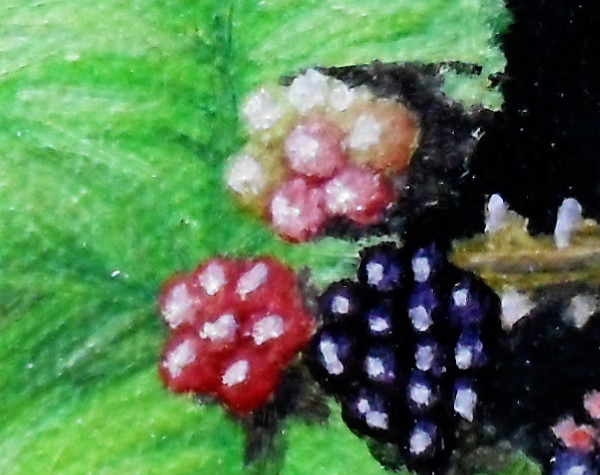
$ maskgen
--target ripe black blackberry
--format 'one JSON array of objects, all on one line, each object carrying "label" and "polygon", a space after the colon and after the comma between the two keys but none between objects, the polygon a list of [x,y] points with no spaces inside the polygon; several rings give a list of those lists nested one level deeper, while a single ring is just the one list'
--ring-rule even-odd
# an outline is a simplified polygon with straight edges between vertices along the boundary
[{"label": "ripe black blackberry", "polygon": [[385,466],[397,467],[405,465],[421,474],[443,473],[456,440],[457,427],[476,422],[485,393],[486,381],[494,371],[501,331],[498,298],[481,280],[447,262],[445,254],[437,245],[398,247],[389,242],[363,250],[357,274],[359,281],[344,280],[331,284],[321,297],[319,304],[324,323],[312,339],[308,360],[314,376],[326,390],[336,396],[341,405],[344,420],[357,435],[369,437],[377,443],[395,447],[396,458],[390,461],[389,450],[372,451]]}]

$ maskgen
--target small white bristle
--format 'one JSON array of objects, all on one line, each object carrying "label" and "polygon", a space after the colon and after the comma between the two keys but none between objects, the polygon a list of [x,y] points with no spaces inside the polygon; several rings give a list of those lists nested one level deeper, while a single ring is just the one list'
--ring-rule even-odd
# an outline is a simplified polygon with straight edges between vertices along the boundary
[{"label": "small white bristle", "polygon": [[309,69],[303,74],[295,78],[288,90],[288,99],[291,105],[303,114],[311,110],[316,106],[325,104],[328,92],[328,84],[327,77],[313,69]]},{"label": "small white bristle", "polygon": [[249,362],[246,360],[239,360],[231,365],[225,372],[222,377],[222,383],[227,386],[233,386],[241,383],[245,381],[248,375],[249,367]]},{"label": "small white bristle", "polygon": [[503,327],[507,329],[511,328],[520,320],[531,312],[535,306],[534,304],[527,295],[520,293],[514,288],[509,288],[500,295],[502,312],[501,319]]},{"label": "small white bristle", "polygon": [[188,292],[186,284],[179,284],[172,289],[166,297],[162,313],[165,320],[171,328],[175,328],[185,321],[186,318],[193,305],[193,301]]},{"label": "small white bristle", "polygon": [[477,403],[477,395],[475,391],[471,388],[461,388],[456,391],[454,403],[454,411],[460,416],[470,422],[473,422],[474,418],[474,414]]},{"label": "small white bristle", "polygon": [[583,328],[592,316],[600,310],[598,298],[592,295],[587,295],[581,294],[573,297],[563,315],[566,321],[572,324],[577,328]]},{"label": "small white bristle", "polygon": [[274,100],[272,96],[264,87],[248,98],[242,110],[245,117],[251,129],[264,131],[272,127],[282,116],[282,109],[278,103]]},{"label": "small white bristle", "polygon": [[498,194],[492,194],[489,199],[486,208],[486,212],[485,233],[489,234],[493,234],[506,227],[508,218],[508,207],[501,196]]},{"label": "small white bristle", "polygon": [[388,423],[388,414],[378,411],[367,411],[365,418],[367,425],[373,428],[381,429],[383,430],[387,430],[389,426]]},{"label": "small white bristle", "polygon": [[268,275],[268,268],[266,264],[262,263],[258,263],[251,269],[245,273],[239,278],[236,290],[237,294],[242,298],[245,298],[249,293],[253,292],[266,282]]},{"label": "small white bristle", "polygon": [[413,327],[417,330],[422,332],[427,330],[431,326],[433,322],[431,316],[427,310],[422,306],[417,306],[409,309],[409,317],[411,320]]},{"label": "small white bristle", "polygon": [[265,185],[265,175],[261,166],[253,157],[244,154],[235,158],[231,164],[226,177],[228,186],[235,192],[243,196],[258,195],[263,189]]},{"label": "small white bristle", "polygon": [[319,348],[322,355],[325,366],[325,368],[329,374],[336,375],[342,374],[344,370],[344,366],[340,360],[338,354],[339,349],[337,344],[329,338],[325,338],[320,341]]},{"label": "small white bristle", "polygon": [[213,322],[206,322],[203,327],[200,333],[200,337],[204,339],[208,339],[212,341],[229,341],[234,338],[238,325],[234,315],[230,314],[223,314],[218,319]]},{"label": "small white bristle", "polygon": [[431,270],[428,258],[423,257],[413,258],[411,262],[413,272],[415,281],[421,283],[426,282],[430,275]]},{"label": "small white bristle", "polygon": [[214,296],[227,282],[224,269],[220,264],[214,263],[210,263],[198,277],[198,281],[201,286],[209,296]]},{"label": "small white bristle", "polygon": [[193,362],[196,358],[193,343],[187,340],[180,344],[166,356],[166,360],[163,364],[164,366],[172,377],[178,377],[186,366]]},{"label": "small white bristle", "polygon": [[261,345],[267,341],[280,337],[284,332],[284,320],[278,315],[268,315],[255,323],[252,330],[252,337],[257,345]]},{"label": "small white bristle", "polygon": [[582,206],[578,201],[572,198],[566,198],[562,203],[558,210],[556,224],[554,232],[554,240],[557,248],[562,249],[569,246],[573,233],[579,228],[583,221],[582,214]]},{"label": "small white bristle", "polygon": [[410,452],[415,455],[419,455],[423,453],[430,448],[433,442],[430,434],[423,430],[418,428],[416,428],[411,435],[410,440]]},{"label": "small white bristle", "polygon": [[356,150],[364,151],[379,143],[383,129],[380,123],[376,119],[375,117],[369,114],[364,114],[359,116],[355,122],[349,137],[349,147]]}]

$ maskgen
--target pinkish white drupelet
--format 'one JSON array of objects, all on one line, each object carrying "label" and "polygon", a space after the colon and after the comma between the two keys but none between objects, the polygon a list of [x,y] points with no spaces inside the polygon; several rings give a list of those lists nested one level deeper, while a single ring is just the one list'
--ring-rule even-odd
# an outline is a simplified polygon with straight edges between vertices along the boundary
[{"label": "pinkish white drupelet", "polygon": [[308,120],[296,126],[288,136],[284,145],[285,154],[291,169],[300,174],[310,177],[326,178],[331,176],[336,170],[342,166],[345,160],[345,156],[341,146],[342,132],[334,125],[321,120]]},{"label": "pinkish white drupelet", "polygon": [[327,216],[324,210],[324,195],[320,187],[312,185],[302,178],[296,178],[290,181],[284,182],[273,195],[269,208],[271,221],[275,229],[283,236],[291,241],[304,241],[317,235],[321,232]]},{"label": "pinkish white drupelet", "polygon": [[563,445],[568,448],[577,450],[586,453],[590,453],[594,448],[597,435],[597,430],[592,426],[584,424],[576,424],[573,417],[567,417],[556,424],[551,428],[552,432],[556,438],[560,440]]},{"label": "pinkish white drupelet", "polygon": [[388,181],[379,174],[366,168],[348,166],[342,170],[324,185],[325,199],[325,206],[328,213],[333,216],[343,216],[358,224],[374,224],[380,220],[384,211],[394,202],[394,191]]},{"label": "pinkish white drupelet", "polygon": [[596,421],[600,421],[600,391],[593,391],[585,395],[584,400],[584,407],[592,419]]}]

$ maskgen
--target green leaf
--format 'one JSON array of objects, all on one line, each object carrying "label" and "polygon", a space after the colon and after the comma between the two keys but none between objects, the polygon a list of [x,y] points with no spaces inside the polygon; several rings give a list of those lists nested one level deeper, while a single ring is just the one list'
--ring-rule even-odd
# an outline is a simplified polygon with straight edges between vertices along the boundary
[{"label": "green leaf", "polygon": [[[285,244],[255,218],[238,209],[225,191],[221,178],[224,162],[245,141],[237,110],[244,96],[259,84],[313,65],[339,65],[383,61],[468,61],[483,64],[484,73],[472,100],[493,104],[498,94],[485,89],[486,75],[503,69],[504,61],[498,46],[491,43],[507,18],[500,0],[347,1],[329,0],[290,1],[142,0],[10,0],[3,2],[0,35],[0,385],[0,473],[69,473],[241,473],[243,445],[241,429],[216,406],[198,406],[190,398],[173,396],[161,387],[154,368],[165,334],[153,311],[159,284],[174,270],[193,268],[199,260],[215,254],[243,255],[274,254],[298,269],[310,267],[319,286],[351,271],[359,244],[331,239],[298,247]],[[363,442],[352,435],[336,415],[330,426],[306,426],[290,419],[284,473],[382,473],[382,469],[370,457]]]}]

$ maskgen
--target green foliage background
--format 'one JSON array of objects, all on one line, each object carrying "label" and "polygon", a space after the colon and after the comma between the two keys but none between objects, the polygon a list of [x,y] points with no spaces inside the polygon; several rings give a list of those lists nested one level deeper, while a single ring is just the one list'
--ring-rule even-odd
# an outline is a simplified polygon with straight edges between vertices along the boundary
[{"label": "green foliage background", "polygon": [[[238,115],[240,101],[255,86],[312,65],[338,65],[381,61],[472,61],[485,66],[482,79],[448,78],[448,92],[467,101],[499,106],[500,96],[486,89],[485,75],[503,69],[503,57],[493,39],[508,21],[501,0],[127,0],[5,0],[0,4],[0,392],[0,474],[101,474],[233,474],[242,473],[242,431],[216,406],[197,406],[189,398],[173,396],[161,388],[154,368],[165,332],[155,315],[155,297],[161,281],[176,269],[191,270],[199,260],[218,253],[237,255],[275,254],[298,269],[310,265],[317,283],[328,282],[351,268],[357,244],[331,240],[300,246],[287,246],[253,218],[239,210],[225,192],[221,179],[224,160],[245,141]],[[291,419],[285,428],[288,445],[283,474],[383,473],[360,440],[349,433],[335,411],[330,426],[309,426]],[[506,473],[526,473],[520,461]]]}]

